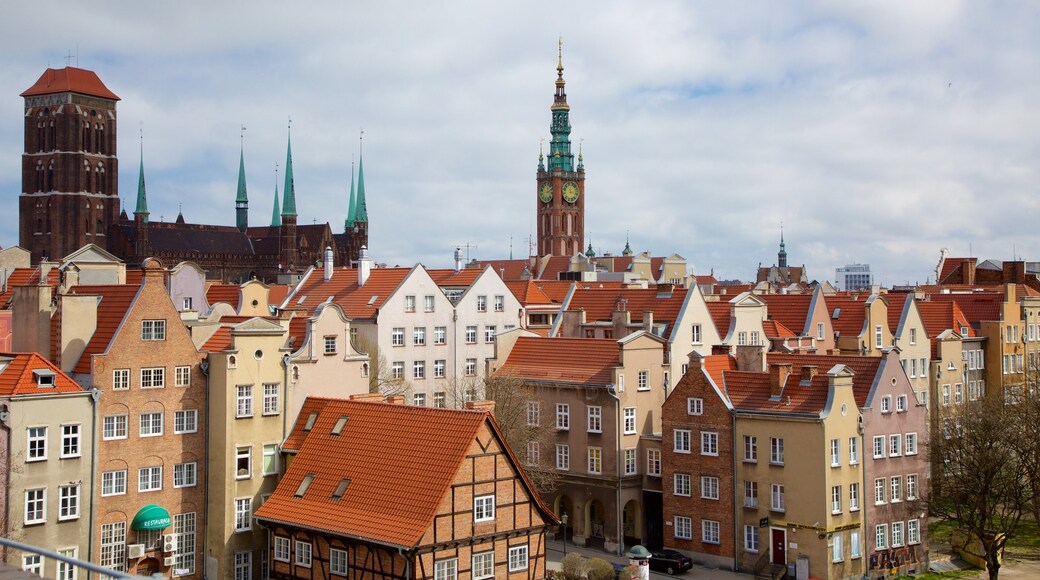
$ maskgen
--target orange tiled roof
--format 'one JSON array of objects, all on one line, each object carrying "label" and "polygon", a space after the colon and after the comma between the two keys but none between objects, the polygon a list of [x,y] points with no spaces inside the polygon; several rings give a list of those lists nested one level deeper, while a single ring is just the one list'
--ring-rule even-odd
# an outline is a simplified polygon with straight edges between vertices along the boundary
[{"label": "orange tiled roof", "polygon": [[126,269],[126,284],[131,285],[140,286],[143,282],[143,270],[139,268],[135,268],[131,269]]},{"label": "orange tiled roof", "polygon": [[548,297],[534,280],[514,280],[504,282],[512,293],[523,306],[534,305],[552,305],[556,303]]},{"label": "orange tiled roof", "polygon": [[720,389],[724,388],[724,381],[723,376],[726,371],[734,371],[737,369],[735,356],[729,355],[709,355],[704,358],[704,366],[705,370],[711,378]]},{"label": "orange tiled roof", "polygon": [[552,256],[547,260],[545,265],[541,272],[536,274],[539,280],[558,280],[559,273],[569,271],[571,258],[567,256]]},{"label": "orange tiled roof", "polygon": [[893,334],[897,331],[905,304],[910,295],[904,292],[890,292],[884,296],[888,303],[887,318],[889,329]]},{"label": "orange tiled roof", "polygon": [[967,336],[976,336],[974,329],[955,301],[919,301],[918,306],[928,336],[934,338],[946,330],[951,329],[960,334],[962,327],[966,327],[968,331]]},{"label": "orange tiled roof", "polygon": [[728,333],[730,327],[732,312],[731,306],[728,302],[710,301],[705,303],[709,314],[721,338],[724,340]]},{"label": "orange tiled roof", "polygon": [[794,376],[789,379],[781,397],[776,400],[770,400],[770,373],[738,371],[725,372],[725,386],[734,408],[738,410],[757,411],[818,415],[826,404],[828,392],[828,377],[824,374],[815,378],[810,386],[800,386]]},{"label": "orange tiled roof", "polygon": [[437,285],[441,287],[469,287],[483,271],[483,269],[471,268],[465,268],[456,273],[454,269],[435,269],[427,270],[427,272]]},{"label": "orange tiled roof", "polygon": [[291,285],[283,284],[274,284],[269,286],[268,295],[268,304],[273,305],[280,304],[292,289]]},{"label": "orange tiled roof", "polygon": [[81,285],[70,288],[70,293],[80,295],[94,295],[100,298],[97,309],[97,325],[95,330],[73,370],[74,373],[90,373],[92,369],[92,356],[106,352],[109,345],[127,312],[140,290],[142,286],[122,285]]},{"label": "orange tiled roof", "polygon": [[[85,389],[59,368],[38,353],[31,353],[0,353],[0,396],[12,396],[34,394],[45,392],[81,392]],[[55,374],[54,387],[39,388],[33,370],[49,370]]]},{"label": "orange tiled roof", "polygon": [[109,90],[93,71],[72,67],[66,67],[62,69],[54,69],[48,68],[32,87],[23,92],[20,96],[25,97],[58,93],[71,92],[118,101],[119,97]]},{"label": "orange tiled roof", "polygon": [[547,280],[537,280],[537,286],[553,303],[562,304],[571,286],[575,282],[569,281]]},{"label": "orange tiled roof", "polygon": [[217,330],[206,342],[200,349],[200,351],[213,352],[220,352],[229,348],[232,341],[230,326],[220,326]]},{"label": "orange tiled roof", "polygon": [[[866,318],[865,303],[865,295],[861,294],[854,297],[847,293],[837,293],[826,298],[826,303],[834,330],[844,337],[859,336],[863,331]],[[834,318],[835,309],[841,309],[838,318]]]},{"label": "orange tiled roof", "polygon": [[610,321],[618,300],[626,300],[626,308],[631,314],[631,321],[636,322],[642,321],[644,311],[652,311],[654,322],[675,322],[685,300],[687,289],[678,287],[668,294],[661,294],[655,289],[615,289],[577,288],[567,308],[572,311],[584,308],[587,322],[602,321]]},{"label": "orange tiled roof", "polygon": [[696,275],[695,278],[697,284],[708,285],[714,285],[718,284],[718,280],[712,275]]},{"label": "orange tiled roof", "polygon": [[510,260],[474,260],[467,265],[467,268],[483,269],[484,267],[489,266],[505,281],[524,281],[523,274],[526,269],[529,278],[534,278],[536,273],[531,270],[531,259],[512,259]]},{"label": "orange tiled roof", "polygon": [[365,285],[359,288],[357,284],[357,269],[341,268],[335,270],[332,278],[328,281],[324,280],[321,271],[315,270],[288,302],[287,308],[303,307],[308,313],[313,313],[316,307],[330,298],[343,309],[345,315],[350,318],[373,318],[386,299],[401,283],[413,268],[373,268]]},{"label": "orange tiled roof", "polygon": [[813,295],[809,294],[767,294],[757,295],[766,305],[768,315],[770,319],[776,320],[799,336],[804,335],[807,327]]},{"label": "orange tiled roof", "polygon": [[[487,422],[504,443],[490,414],[486,411],[458,410],[336,399],[313,400],[308,398],[286,443],[287,448],[299,441],[299,451],[274,493],[255,514],[260,519],[290,523],[335,534],[367,539],[380,543],[411,548],[421,542],[481,426]],[[312,473],[314,478],[302,497],[294,497],[304,477]],[[341,500],[332,499],[332,494],[343,479],[350,481]],[[339,436],[331,434],[333,427],[342,416],[348,418]],[[551,517],[528,482],[528,488],[544,516]],[[312,412],[319,413],[309,433],[302,430]]]},{"label": "orange tiled roof", "polygon": [[237,311],[239,310],[240,292],[240,286],[231,284],[211,284],[206,291],[206,297],[207,301],[211,306],[219,302],[223,302],[228,304]]},{"label": "orange tiled roof", "polygon": [[857,404],[860,408],[865,405],[876,376],[885,357],[873,356],[849,355],[813,355],[772,352],[767,354],[767,363],[792,363],[792,374],[788,381],[787,385],[798,385],[803,366],[817,366],[817,380],[823,377],[823,390],[825,395],[828,383],[826,373],[837,364],[842,364],[851,368],[855,374],[853,378],[853,389]]},{"label": "orange tiled roof", "polygon": [[774,320],[767,320],[763,322],[764,333],[767,338],[788,338],[797,336],[794,332],[779,322]]},{"label": "orange tiled roof", "polygon": [[[0,293],[0,308],[8,308],[10,300],[13,296],[14,288],[35,285],[39,283],[39,270],[36,266],[32,268],[17,268],[10,272],[4,292]],[[53,290],[57,287],[59,280],[59,272],[57,268],[53,268],[48,272],[47,279],[47,283]]]},{"label": "orange tiled roof", "polygon": [[293,349],[299,349],[305,341],[307,333],[307,328],[309,317],[305,316],[295,316],[290,320],[289,331],[289,335]]},{"label": "orange tiled roof", "polygon": [[534,381],[580,384],[602,385],[613,384],[613,370],[619,366],[620,344],[614,339],[519,337],[508,357],[496,375],[511,375]]},{"label": "orange tiled roof", "polygon": [[976,292],[965,294],[932,294],[928,296],[928,300],[935,303],[944,302],[956,302],[965,316],[973,325],[985,321],[999,321],[1001,317],[1001,306],[1004,295],[990,292]]},{"label": "orange tiled roof", "polygon": [[941,284],[945,280],[954,272],[962,268],[965,263],[977,263],[977,258],[961,258],[947,257],[943,262],[943,266],[937,282]]}]

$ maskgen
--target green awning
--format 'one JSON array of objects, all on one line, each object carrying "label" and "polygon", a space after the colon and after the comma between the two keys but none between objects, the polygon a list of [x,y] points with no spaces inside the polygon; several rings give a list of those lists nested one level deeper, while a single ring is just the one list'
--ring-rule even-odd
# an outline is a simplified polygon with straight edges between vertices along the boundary
[{"label": "green awning", "polygon": [[161,530],[171,526],[171,518],[169,513],[166,509],[154,504],[150,504],[141,508],[135,516],[130,527],[135,530]]}]

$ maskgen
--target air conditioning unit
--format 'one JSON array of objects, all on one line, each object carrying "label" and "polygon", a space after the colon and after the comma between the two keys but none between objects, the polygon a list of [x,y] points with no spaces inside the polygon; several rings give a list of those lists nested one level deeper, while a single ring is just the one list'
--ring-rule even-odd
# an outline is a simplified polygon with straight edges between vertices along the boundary
[{"label": "air conditioning unit", "polygon": [[145,544],[128,544],[127,547],[127,557],[131,559],[138,559],[143,557],[145,553]]},{"label": "air conditioning unit", "polygon": [[171,534],[167,534],[163,536],[163,552],[174,552],[177,548],[177,539],[175,535]]},{"label": "air conditioning unit", "polygon": [[174,565],[175,565],[175,557],[173,556],[168,556],[163,558],[163,566],[166,567],[170,567]]}]

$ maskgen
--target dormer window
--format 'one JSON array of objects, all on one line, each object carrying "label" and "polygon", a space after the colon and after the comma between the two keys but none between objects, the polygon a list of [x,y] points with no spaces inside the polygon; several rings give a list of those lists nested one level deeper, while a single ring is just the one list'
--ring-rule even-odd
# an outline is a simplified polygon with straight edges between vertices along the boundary
[{"label": "dormer window", "polygon": [[313,427],[318,416],[318,412],[312,412],[309,416],[303,430],[306,431],[310,431]]},{"label": "dormer window", "polygon": [[41,388],[53,388],[55,384],[56,373],[49,369],[37,369],[33,371],[37,386]]},{"label": "dormer window", "polygon": [[302,498],[313,481],[315,474],[308,474],[304,476],[304,477],[294,495],[298,498]]},{"label": "dormer window", "polygon": [[331,499],[338,501],[342,498],[350,483],[349,479],[343,478],[337,486],[336,490],[333,493]]},{"label": "dormer window", "polygon": [[339,417],[332,430],[331,434],[335,436],[339,436],[340,435],[348,420],[348,415]]}]

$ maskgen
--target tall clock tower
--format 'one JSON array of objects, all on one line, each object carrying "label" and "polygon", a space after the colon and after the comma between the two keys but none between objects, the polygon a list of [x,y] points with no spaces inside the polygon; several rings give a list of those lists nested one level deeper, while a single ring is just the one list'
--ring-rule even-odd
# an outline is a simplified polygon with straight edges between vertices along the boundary
[{"label": "tall clock tower", "polygon": [[562,38],[559,47],[555,96],[552,108],[551,141],[547,161],[540,150],[537,174],[537,189],[536,194],[538,255],[572,256],[582,252],[584,237],[584,182],[585,176],[582,157],[579,151],[577,167],[571,150],[569,109],[566,98],[562,59]]}]

